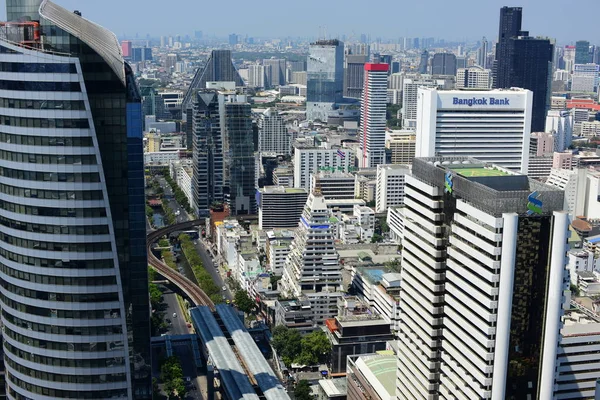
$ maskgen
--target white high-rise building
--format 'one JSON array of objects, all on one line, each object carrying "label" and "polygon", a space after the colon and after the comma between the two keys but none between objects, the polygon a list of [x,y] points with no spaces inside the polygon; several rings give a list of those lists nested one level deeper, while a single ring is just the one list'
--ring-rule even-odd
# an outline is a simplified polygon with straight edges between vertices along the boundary
[{"label": "white high-rise building", "polygon": [[397,391],[397,399],[551,399],[554,388],[556,359],[563,299],[563,282],[568,232],[568,214],[561,211],[564,197],[561,191],[492,165],[465,158],[416,158],[413,164],[412,176],[407,176],[404,213],[405,217],[401,279]]},{"label": "white high-rise building", "polygon": [[577,92],[592,93],[597,91],[600,74],[600,65],[591,63],[589,64],[575,64],[573,73],[571,77],[571,92]]},{"label": "white high-rise building", "polygon": [[360,152],[358,161],[360,168],[372,168],[385,163],[385,141],[386,119],[387,87],[387,81],[389,66],[388,64],[365,63],[364,68],[365,72],[361,106],[361,125],[359,129],[359,146]]},{"label": "white high-rise building", "polygon": [[278,228],[293,228],[297,226],[301,214],[309,194],[304,189],[292,188],[288,188],[281,186],[266,186],[257,190],[257,199],[259,211],[259,229],[262,230]]},{"label": "white high-rise building", "polygon": [[435,78],[430,75],[411,74],[405,77],[403,81],[402,106],[402,127],[415,129],[417,122],[417,111],[418,89],[421,87],[426,87],[442,89],[446,90],[453,89],[455,85],[454,78],[450,79]]},{"label": "white high-rise building", "polygon": [[262,65],[255,64],[251,64],[248,68],[248,87],[260,88],[264,88],[266,80],[265,67]]},{"label": "white high-rise building", "polygon": [[587,170],[583,168],[570,170],[568,169],[560,169],[552,168],[546,184],[553,186],[564,191],[565,192],[564,205],[564,210],[569,212],[572,217],[580,216],[585,214],[586,187],[587,181]]},{"label": "white high-rise building", "polygon": [[561,152],[568,148],[572,142],[573,132],[573,115],[571,112],[564,110],[549,110],[546,119],[545,131],[554,135],[554,151]]},{"label": "white high-rise building", "polygon": [[259,152],[264,155],[275,156],[286,156],[291,154],[291,135],[288,133],[287,128],[282,116],[277,113],[277,111],[269,108],[263,113],[259,115],[258,122]]},{"label": "white high-rise building", "polygon": [[281,282],[282,291],[285,296],[296,297],[305,296],[310,300],[314,323],[321,323],[326,319],[337,315],[337,299],[342,295],[341,290],[342,283],[341,266],[339,262],[339,256],[335,248],[333,228],[330,223],[331,214],[327,207],[324,198],[317,189],[309,195],[299,223],[297,233],[293,241],[284,267],[283,278]]},{"label": "white high-rise building", "polygon": [[456,83],[456,89],[474,89],[489,90],[492,86],[492,71],[488,69],[485,69],[479,66],[474,66],[466,68],[460,68],[457,70]]},{"label": "white high-rise building", "polygon": [[381,165],[377,166],[376,203],[376,213],[384,213],[389,207],[398,207],[404,205],[404,195],[405,177],[410,174],[410,165]]},{"label": "white high-rise building", "polygon": [[451,156],[472,157],[526,174],[528,169],[530,133],[533,95],[531,91],[522,89],[499,89],[487,91],[441,91],[430,88],[420,88],[418,96],[418,112],[416,157]]},{"label": "white high-rise building", "polygon": [[353,168],[355,159],[353,150],[342,148],[326,148],[310,146],[306,146],[302,144],[296,144],[294,150],[294,186],[299,188],[310,189],[311,175],[321,171],[334,171],[349,172],[350,168]]}]

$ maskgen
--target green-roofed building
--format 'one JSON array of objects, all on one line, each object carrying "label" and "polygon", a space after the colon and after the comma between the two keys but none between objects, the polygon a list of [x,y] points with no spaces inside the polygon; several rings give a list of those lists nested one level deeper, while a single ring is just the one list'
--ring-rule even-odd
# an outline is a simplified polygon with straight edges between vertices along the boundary
[{"label": "green-roofed building", "polygon": [[396,398],[395,392],[396,386],[397,357],[393,355],[371,354],[351,356],[348,358],[347,373],[348,382],[347,387],[347,399],[353,399],[392,400]]}]

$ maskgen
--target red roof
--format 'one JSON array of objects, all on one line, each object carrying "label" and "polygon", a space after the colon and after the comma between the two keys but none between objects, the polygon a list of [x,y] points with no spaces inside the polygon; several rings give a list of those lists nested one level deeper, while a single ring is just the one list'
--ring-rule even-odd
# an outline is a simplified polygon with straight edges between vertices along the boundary
[{"label": "red roof", "polygon": [[386,72],[390,69],[388,64],[378,63],[365,63],[364,66],[365,71],[381,71]]},{"label": "red roof", "polygon": [[600,111],[600,105],[595,103],[594,100],[588,99],[574,99],[576,100],[571,100],[567,101],[566,107],[569,109],[576,108],[586,109],[596,111]]}]

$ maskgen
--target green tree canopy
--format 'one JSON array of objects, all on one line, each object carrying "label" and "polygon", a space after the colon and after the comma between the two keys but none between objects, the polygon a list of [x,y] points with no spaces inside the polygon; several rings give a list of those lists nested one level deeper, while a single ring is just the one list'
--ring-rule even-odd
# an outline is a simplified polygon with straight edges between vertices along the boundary
[{"label": "green tree canopy", "polygon": [[313,399],[309,382],[306,380],[302,380],[298,382],[294,391],[294,396],[296,400],[311,400]]},{"label": "green tree canopy", "polygon": [[251,313],[255,306],[255,301],[248,295],[246,291],[242,290],[238,290],[235,294],[235,302],[238,309],[246,313]]}]

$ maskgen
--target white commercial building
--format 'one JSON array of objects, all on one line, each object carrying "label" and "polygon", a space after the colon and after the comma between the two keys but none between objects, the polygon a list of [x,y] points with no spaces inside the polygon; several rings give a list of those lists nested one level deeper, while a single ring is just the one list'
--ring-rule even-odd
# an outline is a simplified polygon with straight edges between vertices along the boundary
[{"label": "white commercial building", "polygon": [[176,183],[185,195],[188,200],[188,202],[191,206],[193,200],[192,191],[192,185],[193,163],[192,159],[181,159],[181,160],[170,161],[170,176]]},{"label": "white commercial building", "polygon": [[533,95],[531,91],[522,89],[479,91],[440,91],[429,88],[420,88],[418,96],[418,115],[416,157],[444,156],[471,157],[526,174],[528,169],[530,133]]},{"label": "white commercial building", "polygon": [[263,65],[253,64],[248,67],[248,87],[257,88],[264,88],[266,79],[265,68]]},{"label": "white commercial building", "polygon": [[385,163],[385,146],[387,87],[387,81],[389,66],[388,64],[382,64],[366,63],[364,66],[365,79],[362,93],[361,112],[361,125],[359,129],[359,145],[360,153],[358,161],[360,168],[373,168],[380,164]]},{"label": "white commercial building", "polygon": [[573,134],[573,115],[571,112],[563,110],[549,110],[546,119],[545,132],[553,134],[554,140],[554,151],[559,152],[566,150],[571,145]]},{"label": "white commercial building", "polygon": [[580,136],[585,137],[595,137],[600,136],[600,121],[585,121],[580,123]]},{"label": "white commercial building", "polygon": [[341,199],[355,199],[355,177],[352,173],[336,172],[329,172],[321,171],[311,176],[310,192],[314,191],[318,186],[322,194],[326,200]]},{"label": "white commercial building", "polygon": [[284,265],[290,250],[290,246],[294,236],[294,230],[281,230],[272,230],[267,232],[267,237],[265,246],[265,250],[267,262],[267,270],[272,274],[276,276],[282,276]]},{"label": "white commercial building", "polygon": [[575,64],[573,73],[571,77],[571,92],[576,92],[593,93],[597,90],[600,70],[600,65],[591,63],[589,64]]},{"label": "white commercial building", "polygon": [[564,210],[569,212],[572,217],[583,215],[585,215],[585,200],[587,177],[587,170],[582,168],[573,170],[559,169],[552,168],[551,172],[546,182],[546,184],[559,188],[565,192],[564,201]]},{"label": "white commercial building", "polygon": [[331,169],[340,170],[347,173],[354,165],[354,153],[352,150],[343,148],[325,148],[300,145],[296,145],[294,153],[294,186],[308,190],[310,189],[311,175],[321,171],[330,171]]},{"label": "white commercial building", "polygon": [[392,164],[390,165],[381,165],[377,166],[377,176],[376,180],[377,184],[376,189],[376,213],[384,213],[388,208],[402,206],[404,203],[404,195],[405,177],[410,174],[410,165],[398,165]]},{"label": "white commercial building", "polygon": [[[405,222],[401,276],[397,395],[398,399],[551,399],[554,386],[556,357],[563,300],[563,282],[568,232],[568,214],[560,211],[563,201],[562,192],[521,175],[508,173],[492,165],[465,158],[441,158],[415,159],[411,176],[406,177]],[[538,379],[522,381],[513,377],[514,368],[523,368]],[[530,275],[531,267],[542,274],[534,278]],[[520,302],[524,295],[529,301]],[[529,345],[515,346],[516,342]]]},{"label": "white commercial building", "polygon": [[398,244],[401,244],[404,236],[404,207],[389,207],[388,210],[387,217],[386,221],[389,227],[390,231],[390,236],[391,240]]},{"label": "white commercial building", "polygon": [[417,121],[418,88],[425,87],[443,89],[452,89],[455,84],[454,80],[449,79],[435,78],[430,75],[423,75],[415,74],[413,75],[407,75],[404,79],[403,83],[402,106],[402,117],[403,119],[402,126],[406,128],[415,128]]},{"label": "white commercial building", "polygon": [[171,162],[180,159],[180,151],[160,151],[158,152],[148,152],[144,153],[144,166],[163,166],[168,167]]},{"label": "white commercial building", "polygon": [[588,400],[597,399],[597,381],[600,377],[600,327],[600,316],[593,310],[579,306],[566,312],[563,318],[563,326],[561,330],[560,342],[556,364],[557,368],[556,383],[552,399],[557,400],[569,399]]},{"label": "white commercial building", "polygon": [[472,89],[489,90],[492,86],[492,71],[488,69],[485,69],[479,66],[472,66],[468,68],[460,68],[457,70],[456,83],[456,89]]},{"label": "white commercial building", "polygon": [[286,156],[291,154],[291,135],[288,133],[287,128],[282,116],[278,114],[276,110],[267,109],[264,113],[260,114],[258,120],[259,152],[264,155],[277,156]]}]

